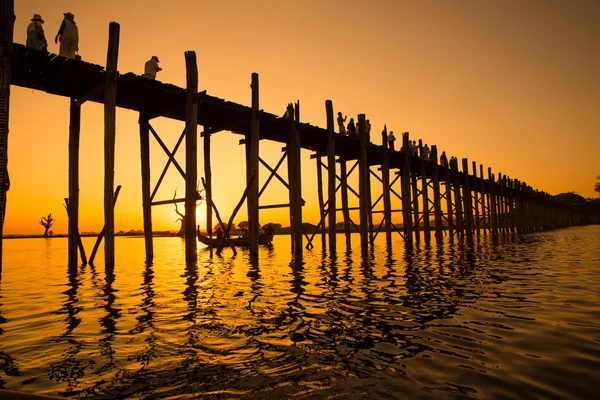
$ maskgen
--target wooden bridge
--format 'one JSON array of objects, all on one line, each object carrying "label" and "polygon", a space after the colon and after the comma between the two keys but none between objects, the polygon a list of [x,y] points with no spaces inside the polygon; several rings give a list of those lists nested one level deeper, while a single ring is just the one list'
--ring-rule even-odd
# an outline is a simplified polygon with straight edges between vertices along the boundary
[{"label": "wooden bridge", "polygon": [[[251,108],[198,92],[198,77],[195,52],[185,52],[187,83],[186,89],[131,74],[117,73],[119,25],[111,22],[106,67],[33,50],[12,42],[14,17],[11,1],[6,1],[1,11],[0,64],[0,169],[0,233],[3,225],[8,181],[7,156],[10,84],[70,98],[69,157],[69,265],[78,265],[79,168],[80,107],[88,101],[105,104],[105,176],[104,189],[105,245],[105,266],[114,266],[114,193],[115,109],[121,107],[139,112],[144,227],[147,259],[153,258],[152,205],[184,202],[186,212],[185,229],[186,261],[196,261],[196,203],[199,196],[197,155],[198,125],[203,126],[204,168],[203,184],[207,209],[207,233],[212,236],[213,215],[222,222],[212,198],[210,136],[224,130],[240,136],[246,151],[246,189],[234,213],[246,202],[252,255],[258,252],[259,210],[264,208],[289,207],[292,248],[297,253],[302,252],[304,238],[309,248],[315,238],[302,231],[301,149],[312,151],[316,161],[320,218],[318,225],[323,245],[336,249],[336,230],[338,211],[342,213],[346,244],[350,243],[350,230],[359,230],[361,246],[367,247],[381,231],[390,245],[394,234],[399,234],[407,241],[439,239],[446,235],[470,238],[481,233],[532,232],[584,223],[582,213],[559,203],[553,196],[533,189],[524,183],[488,169],[485,178],[483,166],[462,158],[462,171],[455,162],[448,167],[438,164],[437,147],[433,146],[429,157],[425,160],[421,148],[418,156],[387,148],[386,128],[378,138],[367,136],[364,114],[359,115],[357,138],[335,133],[333,103],[326,100],[327,128],[321,128],[300,122],[300,103],[294,105],[294,115],[285,118],[259,110],[259,75],[251,74]],[[155,201],[155,195],[167,169],[172,163],[186,181],[185,198]],[[169,150],[149,121],[158,116],[186,122],[174,150]],[[289,189],[289,204],[259,205],[259,198],[273,177],[279,180]],[[156,139],[169,159],[153,190],[150,177],[150,134]],[[284,143],[283,155],[275,167],[269,166],[259,155],[260,139]],[[359,198],[359,222],[350,219],[349,192]],[[179,165],[174,156],[185,138],[186,166]],[[259,163],[269,171],[269,177],[259,190]],[[358,171],[358,189],[352,188],[347,179],[354,171]],[[288,168],[287,182],[277,171],[286,159]],[[370,197],[373,185],[381,185],[381,195],[375,200]],[[402,213],[402,226],[395,226],[391,219],[394,213]],[[392,210],[392,195],[401,200],[402,209]],[[373,224],[373,213],[383,213],[381,224]],[[409,133],[404,132],[402,149],[408,149]],[[323,187],[323,170],[327,175],[327,189]],[[384,210],[375,211],[381,201]],[[335,200],[340,191],[341,205]],[[371,143],[380,138],[382,145]]]}]

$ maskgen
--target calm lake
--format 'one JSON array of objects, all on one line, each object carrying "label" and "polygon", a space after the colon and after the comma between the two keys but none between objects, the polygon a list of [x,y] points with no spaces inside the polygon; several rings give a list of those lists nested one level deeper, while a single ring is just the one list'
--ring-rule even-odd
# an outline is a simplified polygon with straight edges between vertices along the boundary
[{"label": "calm lake", "polygon": [[[335,256],[323,251],[317,236],[315,249],[305,252],[301,261],[291,258],[289,236],[276,236],[272,246],[261,248],[258,262],[251,262],[245,249],[234,258],[230,249],[214,257],[200,248],[197,265],[185,266],[183,241],[178,238],[154,238],[155,256],[153,265],[144,265],[144,238],[116,237],[116,268],[107,272],[102,265],[67,269],[67,239],[4,239],[4,264],[0,285],[0,387],[34,393],[80,398],[192,399],[197,398],[266,399],[413,399],[477,398],[482,399],[599,399],[600,365],[600,225],[532,234],[477,238],[471,244],[458,240],[406,247],[398,234],[389,250],[382,235],[377,236],[375,250],[361,253],[358,236],[353,234],[353,249],[347,251],[341,234]],[[88,255],[95,239],[82,238]],[[102,264],[104,257],[100,251],[96,260]]]}]

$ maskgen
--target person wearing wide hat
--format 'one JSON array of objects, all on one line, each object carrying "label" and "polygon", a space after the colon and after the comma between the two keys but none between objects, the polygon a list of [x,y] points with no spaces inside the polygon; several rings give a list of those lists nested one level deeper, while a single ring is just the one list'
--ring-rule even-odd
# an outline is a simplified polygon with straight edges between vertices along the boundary
[{"label": "person wearing wide hat", "polygon": [[26,47],[31,48],[38,50],[47,51],[47,43],[42,25],[43,25],[44,21],[40,14],[34,14],[32,18],[30,23],[27,28],[27,32]]},{"label": "person wearing wide hat", "polygon": [[158,66],[159,60],[157,56],[152,56],[150,60],[148,60],[145,64],[144,70],[144,74],[143,76],[149,79],[155,80],[157,72],[161,71],[163,69]]},{"label": "person wearing wide hat", "polygon": [[74,20],[74,15],[70,12],[64,13],[64,18],[55,39],[56,44],[60,39],[60,46],[59,55],[69,58],[74,58],[76,53],[78,52],[78,45],[79,39],[78,32],[78,28]]}]

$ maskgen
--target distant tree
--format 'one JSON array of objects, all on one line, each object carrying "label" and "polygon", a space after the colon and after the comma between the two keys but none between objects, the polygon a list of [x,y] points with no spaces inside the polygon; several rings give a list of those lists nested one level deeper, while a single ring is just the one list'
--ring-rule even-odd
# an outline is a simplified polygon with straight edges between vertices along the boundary
[{"label": "distant tree", "polygon": [[596,191],[600,197],[600,175],[599,176],[598,174],[597,179],[599,182],[596,182],[594,186],[594,191]]},{"label": "distant tree", "polygon": [[561,203],[573,206],[574,205],[582,205],[586,203],[586,201],[584,197],[574,192],[567,192],[565,193],[561,193],[556,196]]},{"label": "distant tree", "polygon": [[248,229],[249,227],[249,222],[247,221],[243,221],[239,223],[238,222],[237,227],[240,229]]},{"label": "distant tree", "polygon": [[268,223],[274,228],[272,229],[278,230],[282,228],[282,225],[278,223]]},{"label": "distant tree", "polygon": [[44,237],[48,237],[49,235],[49,229],[53,226],[54,222],[54,220],[50,212],[47,217],[42,217],[40,221],[39,222],[45,229],[43,236]]},{"label": "distant tree", "polygon": [[[175,220],[181,222],[180,228],[176,236],[181,237],[185,237],[185,224],[186,218],[185,214],[179,212],[178,208],[177,203],[174,203],[175,207],[175,211],[178,216],[180,217]],[[201,194],[203,191],[199,191],[197,188],[196,193],[196,197],[197,201],[196,206],[198,206],[203,198]],[[174,192],[173,200],[175,200],[177,191],[176,189]]]}]

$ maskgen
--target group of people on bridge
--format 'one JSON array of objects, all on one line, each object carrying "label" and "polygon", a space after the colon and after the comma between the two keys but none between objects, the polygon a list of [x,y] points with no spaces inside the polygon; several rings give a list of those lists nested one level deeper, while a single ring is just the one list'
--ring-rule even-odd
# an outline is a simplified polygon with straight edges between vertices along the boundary
[{"label": "group of people on bridge", "polygon": [[[77,24],[74,20],[75,16],[70,11],[63,14],[64,18],[55,37],[55,44],[60,42],[59,55],[68,58],[81,59],[78,54],[79,48],[79,32]],[[26,47],[45,52],[48,52],[48,45],[43,27],[45,21],[40,14],[34,14],[27,29]],[[159,61],[158,56],[153,56],[144,64],[144,72],[143,76],[152,80],[156,79],[156,74],[163,69],[158,65]]]},{"label": "group of people on bridge", "polygon": [[[63,13],[64,18],[58,32],[55,37],[55,43],[60,42],[59,55],[69,58],[75,58],[78,51],[79,38],[78,27],[74,20],[74,14],[70,12]],[[34,14],[27,28],[26,48],[27,47],[46,52],[48,51],[48,45],[43,28],[44,20],[40,14]]]}]

